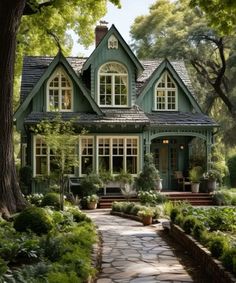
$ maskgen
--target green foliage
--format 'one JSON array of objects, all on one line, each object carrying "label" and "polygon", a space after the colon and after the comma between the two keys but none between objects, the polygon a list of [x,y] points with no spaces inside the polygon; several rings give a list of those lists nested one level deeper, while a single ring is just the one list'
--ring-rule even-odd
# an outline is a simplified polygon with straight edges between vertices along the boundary
[{"label": "green foliage", "polygon": [[122,185],[123,187],[124,185],[125,184],[132,184],[133,182],[133,178],[132,174],[129,173],[124,171],[121,171],[120,174],[119,174],[115,176],[115,180],[121,183]]},{"label": "green foliage", "polygon": [[56,209],[59,209],[60,207],[60,195],[56,193],[47,193],[43,198],[41,204],[41,206],[50,206]]},{"label": "green foliage", "polygon": [[197,219],[193,216],[190,215],[185,217],[183,222],[183,226],[182,226],[184,231],[188,234],[191,234],[195,225],[196,225],[197,221]]},{"label": "green foliage", "polygon": [[160,178],[159,172],[155,167],[153,160],[153,156],[150,154],[146,154],[144,158],[144,165],[142,171],[136,179],[135,181],[135,185],[138,190],[142,191],[146,191],[155,190],[157,186],[157,181],[161,179]]},{"label": "green foliage", "polygon": [[224,267],[228,270],[236,274],[236,247],[232,247],[227,249],[226,249],[220,259],[221,259],[222,262]]},{"label": "green foliage", "polygon": [[43,194],[35,193],[36,194],[31,194],[26,196],[27,201],[31,204],[37,206],[41,206],[42,200],[44,197],[44,195]]},{"label": "green foliage", "polygon": [[160,194],[155,191],[141,191],[138,193],[138,197],[141,203],[141,204],[154,205],[154,206],[161,203],[163,203],[168,199],[165,196]]},{"label": "green foliage", "polygon": [[98,193],[97,192],[102,186],[103,185],[101,180],[98,174],[94,173],[91,173],[87,175],[81,180],[81,188],[83,196],[88,196],[94,194]]},{"label": "green foliage", "polygon": [[211,26],[222,34],[226,35],[227,34],[233,34],[234,36],[236,25],[236,20],[235,16],[236,12],[236,6],[235,1],[209,0],[211,1],[199,0],[191,0],[190,2],[190,6],[194,8],[194,7],[201,8],[203,12],[205,12],[207,18]]},{"label": "green foliage", "polygon": [[2,275],[3,277],[3,273],[4,275],[8,269],[8,267],[6,261],[4,261],[0,256],[0,279]]},{"label": "green foliage", "polygon": [[209,245],[209,249],[213,257],[219,258],[224,252],[228,247],[229,245],[229,243],[226,237],[225,236],[217,235],[212,235],[210,239]]},{"label": "green foliage", "polygon": [[77,275],[75,271],[71,271],[67,273],[58,271],[51,271],[50,273],[49,271],[47,278],[49,283],[57,283],[61,282],[66,283],[72,283],[70,282],[77,283],[82,283],[81,279],[77,277]]},{"label": "green foliage", "polygon": [[196,166],[192,168],[189,172],[189,178],[192,183],[199,183],[201,178],[203,174],[203,170],[201,166]]},{"label": "green foliage", "polygon": [[236,155],[233,156],[229,158],[227,163],[229,171],[230,180],[231,184],[232,187],[236,187]]},{"label": "green foliage", "polygon": [[91,222],[91,219],[89,217],[88,218],[86,214],[82,212],[78,209],[71,209],[69,210],[70,212],[73,216],[73,220],[78,223],[83,221],[90,222]]},{"label": "green foliage", "polygon": [[86,199],[88,203],[93,202],[94,202],[98,203],[99,199],[98,195],[94,194],[90,195],[89,194],[86,198]]},{"label": "green foliage", "polygon": [[176,217],[180,214],[180,210],[176,207],[173,207],[170,212],[170,218],[173,223],[175,223]]},{"label": "green foliage", "polygon": [[194,226],[192,233],[195,239],[197,240],[201,240],[201,238],[203,234],[204,231],[206,230],[204,226],[201,222],[196,222],[196,224]]},{"label": "green foliage", "polygon": [[232,201],[232,198],[230,193],[225,191],[219,191],[215,193],[214,192],[213,198],[212,196],[214,204],[219,205],[219,206],[222,205],[231,205]]},{"label": "green foliage", "polygon": [[51,217],[43,208],[33,207],[29,207],[24,210],[15,217],[14,222],[14,227],[17,231],[21,232],[25,231],[30,230],[34,232],[39,235],[47,233],[51,230],[53,226]]},{"label": "green foliage", "polygon": [[138,212],[138,216],[142,217],[145,216],[152,216],[153,218],[154,214],[154,209],[151,207],[144,207],[143,209]]}]

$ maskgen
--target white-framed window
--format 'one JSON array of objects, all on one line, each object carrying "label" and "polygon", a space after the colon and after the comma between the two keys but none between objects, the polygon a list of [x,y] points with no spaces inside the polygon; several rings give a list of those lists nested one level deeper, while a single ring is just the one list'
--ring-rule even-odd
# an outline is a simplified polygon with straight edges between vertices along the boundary
[{"label": "white-framed window", "polygon": [[176,111],[177,109],[177,87],[174,81],[171,77],[168,72],[165,72],[158,81],[155,87],[155,108],[153,109],[160,111]]},{"label": "white-framed window", "polygon": [[[55,156],[56,156],[52,150],[47,145],[42,135],[37,135],[35,136],[34,137],[34,171],[33,169],[34,174],[32,175],[37,176],[48,175],[58,169],[57,160],[56,162]],[[74,166],[68,170],[67,174],[71,175],[75,175],[75,170]],[[74,152],[73,156],[76,156],[76,145],[72,145],[72,151],[70,152]]]},{"label": "white-framed window", "polygon": [[49,79],[47,83],[47,111],[60,111],[67,112],[72,111],[73,97],[73,86],[72,82],[68,76],[62,68],[57,68],[55,72],[53,74]]},{"label": "white-framed window", "polygon": [[114,136],[112,137],[98,137],[97,141],[98,155],[98,169],[102,169],[108,171],[109,171],[113,174],[118,174],[122,172],[122,171],[127,172],[133,174],[138,174],[138,145],[139,137],[122,137]]},{"label": "white-framed window", "polygon": [[98,102],[99,106],[104,107],[124,107],[128,106],[128,72],[124,65],[114,62],[110,62],[101,66],[98,72]]},{"label": "white-framed window", "polygon": [[80,175],[88,174],[89,173],[93,171],[94,155],[94,139],[93,137],[89,137],[85,136],[87,137],[81,137],[80,140]]}]

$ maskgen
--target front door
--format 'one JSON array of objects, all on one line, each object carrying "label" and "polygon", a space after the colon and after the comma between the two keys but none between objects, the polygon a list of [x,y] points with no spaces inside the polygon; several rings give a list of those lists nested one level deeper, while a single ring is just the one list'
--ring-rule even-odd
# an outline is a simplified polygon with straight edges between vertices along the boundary
[{"label": "front door", "polygon": [[159,170],[161,178],[163,179],[162,183],[163,185],[163,189],[172,189],[173,182],[174,171],[176,171],[178,167],[178,149],[176,139],[157,139],[151,146],[151,152],[153,153],[154,161],[156,168]]}]

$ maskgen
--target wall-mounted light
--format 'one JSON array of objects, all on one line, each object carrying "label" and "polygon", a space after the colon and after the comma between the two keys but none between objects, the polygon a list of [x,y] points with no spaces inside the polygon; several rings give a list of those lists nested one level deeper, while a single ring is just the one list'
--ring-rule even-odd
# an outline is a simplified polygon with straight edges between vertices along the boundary
[{"label": "wall-mounted light", "polygon": [[183,150],[184,149],[184,145],[180,145],[180,149]]},{"label": "wall-mounted light", "polygon": [[169,140],[168,139],[164,139],[163,142],[163,144],[169,144]]}]

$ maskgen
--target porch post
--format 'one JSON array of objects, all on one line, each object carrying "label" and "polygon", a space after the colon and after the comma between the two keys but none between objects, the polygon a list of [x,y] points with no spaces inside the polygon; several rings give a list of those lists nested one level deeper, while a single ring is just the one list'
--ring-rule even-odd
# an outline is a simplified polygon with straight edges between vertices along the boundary
[{"label": "porch post", "polygon": [[207,171],[210,169],[211,169],[211,154],[212,138],[212,132],[207,132],[206,148],[206,153],[207,169],[206,167]]}]

